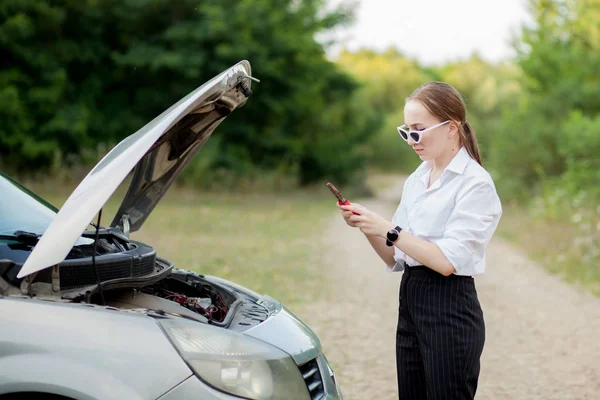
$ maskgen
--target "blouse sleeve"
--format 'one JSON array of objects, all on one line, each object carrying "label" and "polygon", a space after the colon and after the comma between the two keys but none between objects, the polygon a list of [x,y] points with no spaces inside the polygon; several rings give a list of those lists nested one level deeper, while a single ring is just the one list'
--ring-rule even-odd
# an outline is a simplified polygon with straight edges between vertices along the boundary
[{"label": "blouse sleeve", "polygon": [[457,201],[446,225],[443,237],[432,241],[438,246],[457,272],[467,266],[475,265],[485,257],[485,249],[488,243],[496,229],[502,213],[501,203],[493,185],[485,180],[473,184]]}]

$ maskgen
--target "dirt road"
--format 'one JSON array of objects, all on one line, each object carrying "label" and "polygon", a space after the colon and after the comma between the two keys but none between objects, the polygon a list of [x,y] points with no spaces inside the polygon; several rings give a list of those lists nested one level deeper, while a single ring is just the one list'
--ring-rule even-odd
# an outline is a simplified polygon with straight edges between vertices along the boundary
[{"label": "dirt road", "polygon": [[[476,278],[476,284],[485,317],[487,331],[477,399],[600,399],[600,299],[593,297],[549,274],[540,266],[529,260],[515,248],[498,238],[494,238],[488,248],[487,274]],[[323,236],[327,249],[322,263],[327,269],[327,280],[331,292],[327,300],[300,314],[319,336],[326,354],[333,366],[346,398],[352,400],[381,399],[396,399],[395,341],[400,273],[388,273],[359,230],[348,228],[336,212]],[[401,181],[377,199],[361,202],[390,219],[400,198]]]}]

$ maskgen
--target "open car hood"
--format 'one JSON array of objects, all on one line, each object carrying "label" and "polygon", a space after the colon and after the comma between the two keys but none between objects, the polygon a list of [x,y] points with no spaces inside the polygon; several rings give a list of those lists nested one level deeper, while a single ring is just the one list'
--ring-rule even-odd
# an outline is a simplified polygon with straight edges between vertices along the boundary
[{"label": "open car hood", "polygon": [[190,93],[135,133],[125,138],[106,155],[87,175],[68,198],[27,259],[17,276],[21,278],[62,262],[95,216],[133,168],[135,168],[129,188],[110,226],[119,226],[126,234],[138,230],[179,174],[227,115],[244,104],[251,93],[251,69],[249,61],[241,61]]}]

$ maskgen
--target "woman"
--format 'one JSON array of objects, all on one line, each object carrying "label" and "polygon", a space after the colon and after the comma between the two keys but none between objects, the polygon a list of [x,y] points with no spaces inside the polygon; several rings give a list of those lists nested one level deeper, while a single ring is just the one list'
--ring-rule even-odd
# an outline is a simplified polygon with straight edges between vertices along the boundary
[{"label": "woman", "polygon": [[459,93],[447,83],[431,82],[418,88],[407,98],[404,110],[405,125],[398,127],[398,132],[424,162],[406,180],[400,203],[391,222],[358,204],[338,205],[347,224],[359,228],[391,271],[404,271],[400,286],[396,352],[399,396],[401,400],[444,399],[473,399],[476,391],[485,336],[485,325],[472,276],[485,273],[485,249],[497,226],[502,212],[501,204],[492,179],[482,164],[475,134],[466,119],[465,105]]}]

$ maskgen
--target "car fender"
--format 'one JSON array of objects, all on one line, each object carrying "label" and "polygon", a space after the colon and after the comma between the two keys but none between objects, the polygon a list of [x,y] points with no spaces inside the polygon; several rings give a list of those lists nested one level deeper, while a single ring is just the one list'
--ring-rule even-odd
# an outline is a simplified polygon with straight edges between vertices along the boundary
[{"label": "car fender", "polygon": [[53,394],[69,397],[77,400],[124,399],[139,400],[143,399],[137,392],[125,383],[106,373],[102,370],[81,362],[75,362],[69,358],[58,357],[54,354],[44,353],[30,353],[0,358],[0,394],[19,392],[37,392]]},{"label": "car fender", "polygon": [[104,399],[156,399],[186,379],[193,374],[154,319],[143,314],[123,311],[114,308],[84,304],[69,304],[29,298],[0,297],[0,385],[3,392],[16,389],[20,391],[31,390],[37,385],[41,388],[51,385],[65,391],[81,392]]}]

